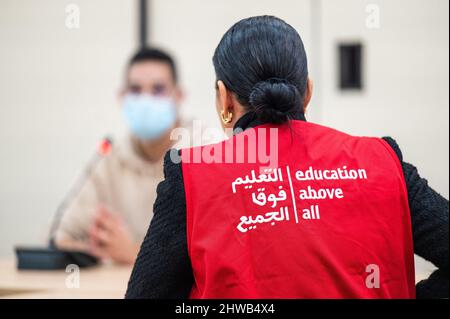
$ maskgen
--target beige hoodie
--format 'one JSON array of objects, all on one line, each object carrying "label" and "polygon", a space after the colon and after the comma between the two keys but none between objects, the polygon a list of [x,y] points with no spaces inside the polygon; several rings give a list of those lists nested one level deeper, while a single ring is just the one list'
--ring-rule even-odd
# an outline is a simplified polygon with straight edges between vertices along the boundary
[{"label": "beige hoodie", "polygon": [[142,241],[148,229],[153,213],[153,205],[156,198],[156,187],[163,178],[163,159],[156,163],[149,163],[139,157],[133,149],[130,138],[128,137],[112,145],[111,151],[97,162],[78,193],[62,213],[60,223],[55,236],[56,242],[69,241],[87,242],[88,238],[88,230],[92,223],[94,215],[98,207],[102,205],[111,213],[120,215],[127,226],[133,239],[137,242]]}]

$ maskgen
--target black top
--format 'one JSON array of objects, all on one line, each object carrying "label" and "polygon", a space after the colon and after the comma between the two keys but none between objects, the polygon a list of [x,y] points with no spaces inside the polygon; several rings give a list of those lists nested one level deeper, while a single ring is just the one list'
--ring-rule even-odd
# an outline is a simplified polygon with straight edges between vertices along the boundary
[{"label": "black top", "polygon": [[[172,162],[168,151],[164,160],[164,170],[165,180],[160,183],[157,188],[157,198],[154,205],[154,216],[140,250],[129,281],[125,298],[187,298],[194,283],[193,273],[187,249],[186,218],[186,206],[181,163],[176,164]],[[408,197],[411,214],[414,248],[416,254],[433,263],[438,269],[426,280],[419,282],[416,286],[417,298],[449,298],[449,202],[429,186],[426,179],[420,177],[416,167],[403,161],[402,154],[396,142],[391,137],[384,137],[397,155],[402,165],[408,192]],[[253,119],[251,115],[245,114],[234,126],[244,129],[261,124]],[[300,116],[299,120],[304,120],[304,116]]]}]

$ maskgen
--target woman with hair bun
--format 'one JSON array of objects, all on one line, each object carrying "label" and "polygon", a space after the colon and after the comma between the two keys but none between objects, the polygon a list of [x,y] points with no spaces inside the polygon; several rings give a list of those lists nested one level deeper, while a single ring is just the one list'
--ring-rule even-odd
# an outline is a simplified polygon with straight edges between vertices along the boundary
[{"label": "woman with hair bun", "polygon": [[[273,16],[259,16],[240,20],[226,32],[216,49],[213,58],[216,75],[216,107],[224,129],[234,129],[235,135],[220,143],[180,151],[181,162],[174,163],[169,152],[165,158],[165,179],[158,187],[153,218],[130,278],[126,298],[407,298],[423,297],[448,298],[448,201],[430,188],[414,166],[403,161],[399,147],[392,138],[358,137],[306,121],[305,113],[312,95],[312,83],[308,75],[307,57],[300,35],[289,24]],[[414,252],[439,267],[429,278],[415,285]],[[193,160],[195,153],[212,155],[205,159]],[[270,163],[258,155],[270,153]],[[231,158],[222,149],[233,150]]]}]

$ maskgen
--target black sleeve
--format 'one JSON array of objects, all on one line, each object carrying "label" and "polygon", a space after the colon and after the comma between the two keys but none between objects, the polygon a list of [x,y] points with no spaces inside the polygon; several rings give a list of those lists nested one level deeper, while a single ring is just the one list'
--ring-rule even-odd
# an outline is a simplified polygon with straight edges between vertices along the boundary
[{"label": "black sleeve", "polygon": [[398,145],[392,138],[384,137],[383,139],[388,142],[397,155],[401,162],[406,183],[411,216],[414,246],[414,252],[418,255],[434,264],[438,269],[427,279],[420,282],[416,285],[417,298],[449,298],[449,292],[449,204],[448,200],[443,197],[429,186],[427,180],[420,177],[417,168],[410,164],[403,161],[402,154]]},{"label": "black sleeve", "polygon": [[145,238],[142,244],[129,281],[125,298],[187,298],[194,281],[190,260],[188,256],[186,230],[186,209],[184,187],[182,175],[181,164],[175,164],[170,160],[170,150],[166,155],[164,161],[164,170],[165,180],[160,183],[157,188],[157,198],[153,207],[154,215]]}]

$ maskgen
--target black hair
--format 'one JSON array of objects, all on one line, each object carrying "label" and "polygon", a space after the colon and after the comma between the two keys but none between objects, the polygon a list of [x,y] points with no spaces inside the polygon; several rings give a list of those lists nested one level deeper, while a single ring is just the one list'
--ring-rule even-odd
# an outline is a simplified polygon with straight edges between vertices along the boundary
[{"label": "black hair", "polygon": [[143,47],[136,52],[130,59],[128,64],[128,68],[135,64],[140,62],[153,61],[167,63],[170,67],[174,83],[177,83],[178,77],[176,66],[174,59],[166,52],[160,49],[152,47]]},{"label": "black hair", "polygon": [[247,111],[254,113],[258,119],[264,122],[279,124],[294,118],[299,113],[303,113],[303,104],[308,78],[307,57],[301,37],[294,28],[282,20],[273,16],[257,16],[241,20],[232,26],[223,36],[214,53],[213,60],[217,80],[221,80],[227,88],[234,93],[237,99]]}]

